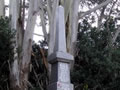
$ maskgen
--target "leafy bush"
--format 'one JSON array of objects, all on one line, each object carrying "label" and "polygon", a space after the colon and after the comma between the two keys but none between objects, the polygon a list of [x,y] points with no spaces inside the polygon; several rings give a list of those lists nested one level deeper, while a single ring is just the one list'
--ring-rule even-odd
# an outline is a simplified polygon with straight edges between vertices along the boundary
[{"label": "leafy bush", "polygon": [[120,85],[119,87],[120,81],[120,44],[119,37],[118,37],[116,42],[112,45],[111,44],[110,38],[115,30],[116,30],[115,23],[113,19],[111,19],[109,23],[109,31],[107,31],[106,23],[105,21],[104,26],[99,32],[94,26],[94,28],[86,21],[88,20],[83,20],[83,22],[79,24],[78,37],[77,49],[78,51],[76,53],[74,69],[71,75],[72,77],[72,82],[73,82],[75,86],[75,90],[120,90]]},{"label": "leafy bush", "polygon": [[29,75],[29,82],[32,84],[30,85],[29,86],[29,90],[47,90],[47,86],[49,82],[48,75],[48,63],[46,58],[47,56],[47,49],[44,48],[47,46],[45,41],[43,41],[38,44],[36,44],[34,43],[32,47],[32,52],[31,61],[31,65],[30,65],[31,67]]},{"label": "leafy bush", "polygon": [[13,52],[12,51],[13,47],[11,46],[12,42],[11,40],[14,36],[14,32],[10,29],[9,24],[9,20],[6,16],[5,18],[1,17],[0,20],[0,90],[8,90],[9,86],[9,70],[10,70],[9,66],[11,61],[9,60],[12,60],[13,56]]}]

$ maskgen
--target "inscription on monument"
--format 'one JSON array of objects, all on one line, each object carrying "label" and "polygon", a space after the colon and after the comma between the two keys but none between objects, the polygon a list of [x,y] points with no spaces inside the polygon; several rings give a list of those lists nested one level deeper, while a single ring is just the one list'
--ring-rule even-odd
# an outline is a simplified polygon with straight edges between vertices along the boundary
[{"label": "inscription on monument", "polygon": [[59,81],[66,82],[70,82],[70,75],[69,64],[68,63],[64,63],[60,62],[59,64],[58,62],[59,72],[58,70],[59,75],[58,79],[59,77]]}]

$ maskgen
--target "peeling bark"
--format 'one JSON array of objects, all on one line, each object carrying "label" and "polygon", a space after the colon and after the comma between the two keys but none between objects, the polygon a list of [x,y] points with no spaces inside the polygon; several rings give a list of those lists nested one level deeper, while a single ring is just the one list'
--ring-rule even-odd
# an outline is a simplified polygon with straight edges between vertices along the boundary
[{"label": "peeling bark", "polygon": [[28,19],[26,29],[24,35],[23,43],[22,50],[22,60],[20,62],[20,78],[21,90],[27,90],[28,89],[27,84],[28,86],[28,79],[29,69],[31,58],[31,51],[32,47],[33,33],[36,21],[37,14],[38,8],[38,0],[30,0],[30,3],[28,15]]},{"label": "peeling bark", "polygon": [[20,85],[19,80],[20,82],[19,77],[19,66],[18,62],[19,64],[18,59],[18,55],[17,51],[18,45],[18,41],[17,43],[18,39],[17,41],[18,37],[17,39],[18,35],[17,34],[19,30],[17,30],[18,28],[18,23],[19,13],[20,3],[19,5],[20,0],[11,0],[10,3],[10,11],[11,21],[10,26],[11,24],[11,30],[14,30],[12,29],[16,30],[16,34],[14,39],[13,37],[13,41],[16,42],[11,45],[14,47],[14,51],[12,52],[14,52],[14,56],[13,61],[11,65],[10,76],[10,80],[11,84],[10,82],[10,88],[13,90],[20,90]]},{"label": "peeling bark", "polygon": [[[11,90],[27,90],[29,69],[30,62],[31,56],[32,41],[33,37],[33,33],[36,20],[37,13],[38,9],[38,0],[30,0],[30,4],[29,8],[28,19],[26,29],[24,34],[24,27],[23,23],[24,17],[20,17],[22,16],[22,12],[20,4],[21,5],[22,5],[22,1],[21,0],[17,1],[19,0],[11,0],[10,4],[10,8],[11,24],[11,29],[15,29],[16,31],[16,35],[15,40],[16,42],[14,46],[15,47],[14,50],[14,60],[11,66],[10,78],[11,86]],[[23,9],[23,13],[24,15],[24,11]],[[25,3],[24,1],[23,3]]]},{"label": "peeling bark", "polygon": [[[74,53],[75,49],[75,42],[77,38],[77,34],[78,24],[78,14],[79,4],[80,0],[76,0],[78,1],[74,1],[71,6],[69,17],[69,21],[67,22],[68,24],[68,26],[66,26],[66,28],[67,32],[66,30],[67,36],[67,51],[73,55],[74,55],[75,51]],[[67,29],[68,28],[68,31]]]}]

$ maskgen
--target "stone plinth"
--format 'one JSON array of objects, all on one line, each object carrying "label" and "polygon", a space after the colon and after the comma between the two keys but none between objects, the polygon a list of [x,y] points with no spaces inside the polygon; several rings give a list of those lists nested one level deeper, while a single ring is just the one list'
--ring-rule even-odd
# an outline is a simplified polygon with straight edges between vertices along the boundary
[{"label": "stone plinth", "polygon": [[57,52],[55,53],[50,55],[49,60],[49,64],[50,62],[52,66],[51,70],[51,74],[50,85],[48,86],[48,90],[73,90],[73,86],[70,82],[70,68],[73,61],[73,56],[67,53],[61,52]]},{"label": "stone plinth", "polygon": [[73,90],[73,85],[71,84],[66,83],[62,82],[55,82],[57,83],[52,83],[48,88],[48,90]]}]

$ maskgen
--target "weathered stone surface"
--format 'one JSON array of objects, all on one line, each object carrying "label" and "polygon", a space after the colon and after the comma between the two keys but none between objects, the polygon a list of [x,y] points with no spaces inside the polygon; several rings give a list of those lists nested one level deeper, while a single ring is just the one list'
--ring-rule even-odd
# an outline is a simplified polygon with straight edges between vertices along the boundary
[{"label": "weathered stone surface", "polygon": [[49,60],[48,60],[51,64],[59,61],[64,62],[71,63],[72,65],[73,61],[73,58],[74,60],[73,56],[65,52],[58,52],[60,51],[56,52],[52,54],[49,56]]},{"label": "weathered stone surface", "polygon": [[60,7],[57,7],[56,16],[57,14],[56,18],[57,16],[56,27],[56,39],[55,44],[54,53],[51,54],[48,59],[49,63],[51,63],[52,67],[51,70],[51,74],[50,85],[48,86],[48,90],[73,90],[73,86],[70,82],[70,68],[73,63],[74,59],[73,61],[73,56],[67,53],[66,48],[65,30],[64,15],[64,8],[62,6],[58,6]]},{"label": "weathered stone surface", "polygon": [[63,82],[70,83],[70,67],[69,63],[59,62],[52,65],[52,67],[51,78],[50,83],[53,83],[58,81]]},{"label": "weathered stone surface", "polygon": [[65,28],[64,15],[64,8],[62,6],[58,6],[60,7],[57,7],[56,16],[56,34],[55,45],[54,52],[59,51],[66,52],[66,43],[65,32]]},{"label": "weathered stone surface", "polygon": [[60,61],[64,62],[68,62],[71,64],[71,68],[73,65],[72,64],[74,63],[73,56],[67,53],[66,50],[66,45],[65,30],[65,24],[64,19],[65,21],[64,16],[64,8],[62,6],[58,6],[60,7],[57,7],[56,12],[56,37],[55,42],[54,53],[49,56],[49,61],[48,59],[49,63],[54,63]]},{"label": "weathered stone surface", "polygon": [[71,84],[60,82],[54,82],[56,83],[52,83],[49,87],[48,85],[48,90],[73,90],[73,84]]}]

